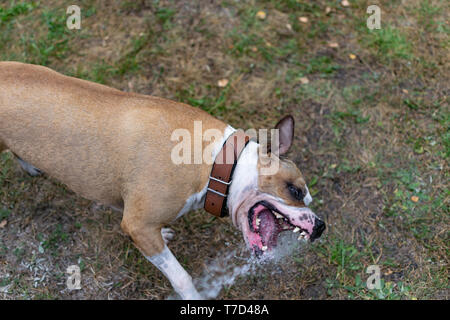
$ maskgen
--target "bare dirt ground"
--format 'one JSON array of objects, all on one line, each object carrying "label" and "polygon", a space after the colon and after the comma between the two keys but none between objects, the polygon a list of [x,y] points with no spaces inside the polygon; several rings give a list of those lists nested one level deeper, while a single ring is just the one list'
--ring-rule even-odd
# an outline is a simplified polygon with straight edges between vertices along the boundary
[{"label": "bare dirt ground", "polygon": [[[185,102],[205,110],[237,128],[271,128],[283,114],[292,114],[297,122],[295,144],[288,156],[302,168],[314,199],[311,208],[326,220],[328,228],[321,241],[305,246],[281,261],[240,275],[233,284],[224,286],[217,298],[228,299],[449,299],[449,146],[448,63],[449,7],[446,1],[374,1],[382,10],[381,30],[369,30],[366,26],[366,1],[349,1],[349,7],[338,1],[86,1],[80,1],[82,16],[82,30],[67,30],[65,12],[71,1],[9,2],[0,4],[0,58],[46,65],[63,73],[106,84],[119,89],[154,95]],[[32,178],[20,170],[11,153],[0,154],[0,297],[4,299],[165,299],[173,294],[169,281],[142,256],[120,229],[121,214],[77,196],[49,177]],[[211,262],[229,252],[238,252],[226,264],[239,265],[247,255],[240,232],[234,229],[228,219],[215,219],[201,210],[184,216],[172,226],[178,235],[169,247],[195,280],[211,268]],[[69,291],[66,286],[66,267],[76,264],[82,269],[82,290]],[[368,291],[366,267],[377,264],[382,270],[382,289]],[[220,79],[228,79],[228,86],[217,86]]]}]

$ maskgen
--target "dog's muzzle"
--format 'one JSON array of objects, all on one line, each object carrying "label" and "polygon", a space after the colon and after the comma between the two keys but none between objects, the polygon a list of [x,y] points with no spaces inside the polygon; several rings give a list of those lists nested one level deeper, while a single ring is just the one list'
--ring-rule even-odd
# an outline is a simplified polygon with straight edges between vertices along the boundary
[{"label": "dog's muzzle", "polygon": [[320,237],[325,229],[326,229],[326,227],[325,223],[321,220],[317,218],[315,218],[315,221],[313,231],[310,237],[310,240],[313,241]]}]

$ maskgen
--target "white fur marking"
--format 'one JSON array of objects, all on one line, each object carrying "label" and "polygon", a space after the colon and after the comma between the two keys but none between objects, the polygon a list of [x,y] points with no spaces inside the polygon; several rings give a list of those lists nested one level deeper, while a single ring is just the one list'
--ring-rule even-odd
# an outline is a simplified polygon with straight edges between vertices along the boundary
[{"label": "white fur marking", "polygon": [[310,194],[308,187],[305,184],[306,192],[307,190],[307,195],[305,196],[303,200],[306,205],[309,206],[309,205],[312,201],[313,200],[311,195]]},{"label": "white fur marking", "polygon": [[[258,145],[255,141],[250,141],[242,152],[240,156],[233,175],[233,181],[230,187],[229,195],[228,200],[228,207],[232,213],[243,199],[239,199],[242,195],[244,190],[248,188],[252,188],[256,190],[258,187],[258,171],[257,167],[258,159]],[[231,214],[234,221],[235,215],[234,214]],[[236,223],[236,221],[232,222]]]},{"label": "white fur marking", "polygon": [[161,234],[163,239],[166,244],[174,238],[175,234],[175,233],[172,229],[168,228],[162,228],[161,230]]},{"label": "white fur marking", "polygon": [[32,176],[37,176],[42,174],[42,172],[38,169],[30,164],[19,158],[17,158],[18,161],[21,167]]},{"label": "white fur marking", "polygon": [[168,279],[171,283],[175,291],[180,295],[182,299],[187,300],[198,300],[202,299],[202,298],[195,288],[193,284],[191,276],[189,275],[179,263],[167,246],[165,246],[163,250],[160,254],[155,255],[151,257],[146,257],[149,261],[155,265]]}]

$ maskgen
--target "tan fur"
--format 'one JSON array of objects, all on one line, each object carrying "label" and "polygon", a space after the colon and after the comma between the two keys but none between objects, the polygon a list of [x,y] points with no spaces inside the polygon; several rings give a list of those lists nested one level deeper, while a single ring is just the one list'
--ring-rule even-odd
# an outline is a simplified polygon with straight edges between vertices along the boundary
[{"label": "tan fur", "polygon": [[174,165],[170,159],[171,151],[177,143],[169,140],[174,129],[184,128],[193,133],[193,121],[202,121],[204,131],[213,127],[223,132],[227,125],[199,109],[165,99],[123,92],[98,84],[62,75],[44,67],[11,62],[0,62],[0,152],[7,147],[22,159],[60,181],[82,196],[119,208],[124,208],[122,227],[132,238],[139,249],[148,257],[161,251],[164,245],[160,231],[163,225],[173,220],[184,205],[187,198],[194,193],[201,191],[207,182],[211,167],[207,164],[195,165]]},{"label": "tan fur", "polygon": [[[305,181],[301,172],[298,168],[292,161],[285,159],[280,159],[275,157],[273,161],[279,161],[279,171],[274,175],[259,175],[258,182],[258,186],[260,191],[274,195],[284,200],[286,204],[293,206],[304,206],[304,202],[293,198],[288,189],[288,184],[292,184],[302,191],[305,196],[307,192],[305,187],[306,185]],[[258,162],[258,167],[260,168],[265,165],[269,165],[268,160],[261,159]]]}]

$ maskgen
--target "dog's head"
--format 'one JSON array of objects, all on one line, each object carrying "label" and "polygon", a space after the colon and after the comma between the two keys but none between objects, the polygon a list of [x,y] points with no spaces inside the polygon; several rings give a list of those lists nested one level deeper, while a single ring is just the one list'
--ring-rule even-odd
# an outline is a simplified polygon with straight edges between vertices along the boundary
[{"label": "dog's head", "polygon": [[282,157],[288,150],[292,144],[294,133],[294,119],[290,116],[285,116],[275,127],[279,133],[279,153],[270,152],[266,153],[261,152],[261,146],[252,140],[243,151],[233,174],[233,182],[230,189],[228,204],[233,223],[243,232],[247,245],[258,255],[264,254],[271,251],[276,247],[278,237],[281,232],[293,232],[297,234],[299,239],[304,239],[312,241],[320,237],[325,228],[325,223],[317,217],[313,211],[308,206],[312,199],[302,173],[293,162]]}]

